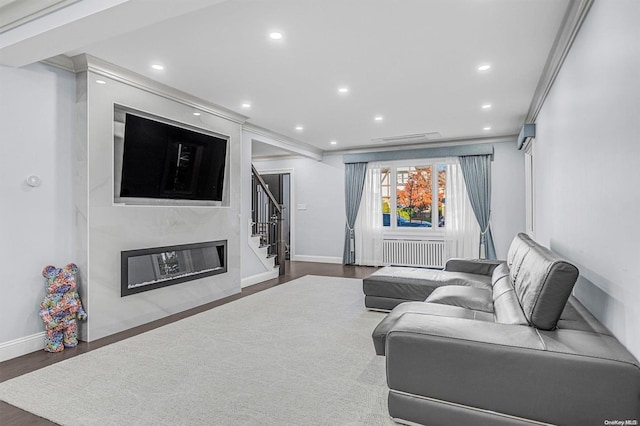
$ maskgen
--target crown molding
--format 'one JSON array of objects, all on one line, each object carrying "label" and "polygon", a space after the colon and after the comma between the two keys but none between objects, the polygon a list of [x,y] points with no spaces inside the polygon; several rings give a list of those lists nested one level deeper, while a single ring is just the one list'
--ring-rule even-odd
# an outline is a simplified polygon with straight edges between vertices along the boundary
[{"label": "crown molding", "polygon": [[289,155],[284,155],[278,156],[280,155],[262,156],[252,156],[252,162],[276,161],[285,160],[291,160],[308,158],[308,157],[301,155],[296,154],[293,154]]},{"label": "crown molding", "polygon": [[383,152],[392,150],[396,151],[403,150],[409,150],[429,148],[438,148],[458,146],[484,144],[501,143],[510,143],[517,144],[518,134],[510,134],[501,136],[489,137],[461,138],[441,140],[430,143],[411,144],[399,145],[385,145],[387,146],[373,145],[365,146],[352,149],[325,151],[325,155],[330,155],[358,154],[374,152]]},{"label": "crown molding", "polygon": [[98,58],[92,56],[87,54],[81,54],[71,58],[73,65],[74,72],[78,73],[87,72],[107,78],[182,104],[209,114],[220,117],[239,124],[244,124],[249,117],[197,97],[146,77]]},{"label": "crown molding", "polygon": [[74,73],[76,72],[74,64],[71,58],[65,55],[59,55],[40,61],[41,63],[67,71]]},{"label": "crown molding", "polygon": [[524,122],[527,123],[534,123],[559,72],[588,13],[594,1],[595,0],[570,0],[569,4],[559,31],[546,63],[544,69],[533,96],[532,101]]}]

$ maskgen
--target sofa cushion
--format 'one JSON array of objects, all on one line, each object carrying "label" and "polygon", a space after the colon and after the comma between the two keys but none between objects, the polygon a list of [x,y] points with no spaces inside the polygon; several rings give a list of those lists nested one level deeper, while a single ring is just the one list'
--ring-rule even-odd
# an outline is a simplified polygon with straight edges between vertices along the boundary
[{"label": "sofa cushion", "polygon": [[515,282],[516,280],[525,257],[529,252],[534,243],[526,233],[518,233],[510,245],[507,255],[507,265],[509,270],[509,274],[512,282]]},{"label": "sofa cushion", "polygon": [[529,323],[525,316],[519,301],[516,295],[510,276],[508,267],[506,265],[497,267],[492,276],[493,290],[492,294],[493,302],[494,316],[495,322],[506,324],[519,325],[528,325]]},{"label": "sofa cushion", "polygon": [[451,258],[446,261],[444,269],[445,271],[460,272],[491,276],[497,266],[506,262],[497,260],[481,259],[455,258]]},{"label": "sofa cushion", "polygon": [[492,276],[492,286],[495,286],[495,283],[499,281],[500,279],[504,277],[509,276],[510,273],[509,268],[506,263],[506,262],[499,264],[493,271]]},{"label": "sofa cushion", "polygon": [[406,302],[400,304],[396,307],[377,325],[372,334],[375,350],[377,355],[385,355],[385,345],[387,333],[401,316],[407,313],[413,313],[427,315],[469,319],[470,320],[475,320],[493,322],[493,315],[485,312],[471,310],[459,307],[432,303],[416,302]]},{"label": "sofa cushion", "polygon": [[500,291],[496,291],[496,288],[500,286],[501,283],[507,283],[510,279],[507,275],[500,283],[494,287],[493,299],[494,319],[496,323],[515,325],[528,325],[529,323],[520,305],[514,289],[510,284]]},{"label": "sofa cushion", "polygon": [[462,307],[467,309],[486,312],[493,313],[492,290],[461,286],[444,286],[434,290],[426,300],[426,302]]},{"label": "sofa cushion", "polygon": [[528,250],[524,257],[513,284],[517,298],[527,319],[533,326],[545,330],[554,329],[569,297],[578,275],[578,270],[575,266],[564,260],[544,247],[536,244]]}]

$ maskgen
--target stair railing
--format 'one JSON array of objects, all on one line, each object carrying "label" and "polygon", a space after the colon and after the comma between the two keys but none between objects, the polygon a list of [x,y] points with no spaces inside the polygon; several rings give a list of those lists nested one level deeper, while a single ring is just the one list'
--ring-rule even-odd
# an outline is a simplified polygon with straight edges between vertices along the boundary
[{"label": "stair railing", "polygon": [[286,244],[284,236],[283,218],[284,206],[278,202],[254,166],[252,164],[252,236],[260,236],[260,247],[266,247],[268,256],[275,258],[275,263],[279,268],[279,275],[284,275],[285,271],[285,256]]}]

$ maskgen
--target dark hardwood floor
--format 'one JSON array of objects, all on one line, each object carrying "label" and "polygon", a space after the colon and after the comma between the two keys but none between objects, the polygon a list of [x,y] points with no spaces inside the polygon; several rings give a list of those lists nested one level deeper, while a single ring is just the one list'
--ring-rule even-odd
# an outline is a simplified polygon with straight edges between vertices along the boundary
[{"label": "dark hardwood floor", "polygon": [[[306,262],[291,262],[287,261],[285,274],[277,278],[242,289],[241,293],[219,300],[176,314],[88,343],[80,342],[78,347],[54,354],[43,351],[38,351],[0,363],[0,382],[28,373],[61,361],[145,332],[179,320],[284,283],[306,275],[316,275],[355,278],[364,278],[379,268],[347,265]],[[26,425],[33,426],[56,425],[54,423],[4,402],[0,401],[0,425],[7,426],[21,426]]]}]

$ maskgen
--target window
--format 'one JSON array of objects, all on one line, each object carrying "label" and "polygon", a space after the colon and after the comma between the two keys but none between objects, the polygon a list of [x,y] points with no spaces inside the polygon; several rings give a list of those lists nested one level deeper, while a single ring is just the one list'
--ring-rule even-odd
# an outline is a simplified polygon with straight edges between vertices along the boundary
[{"label": "window", "polygon": [[444,164],[424,162],[420,165],[402,165],[385,167],[381,168],[381,186],[383,225],[387,230],[412,228],[416,231],[422,231],[442,229],[445,227],[445,216],[446,168]]}]

